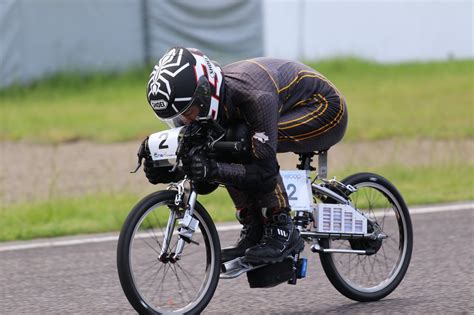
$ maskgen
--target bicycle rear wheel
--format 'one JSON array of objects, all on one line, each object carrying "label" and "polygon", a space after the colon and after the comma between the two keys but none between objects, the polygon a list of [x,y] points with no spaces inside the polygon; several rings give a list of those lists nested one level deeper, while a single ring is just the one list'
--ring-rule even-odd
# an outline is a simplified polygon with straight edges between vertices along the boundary
[{"label": "bicycle rear wheel", "polygon": [[198,313],[204,309],[212,298],[218,283],[220,270],[220,243],[214,223],[205,209],[196,201],[193,217],[199,221],[199,227],[192,237],[193,242],[185,244],[181,259],[175,262],[171,259],[159,259],[163,243],[164,231],[170,215],[174,212],[174,229],[167,254],[170,258],[176,249],[179,237],[177,232],[178,220],[183,214],[184,210],[174,206],[176,191],[160,191],[147,196],[136,205],[127,218],[120,234],[117,250],[117,262],[119,278],[124,292],[128,300],[139,314],[169,314]]},{"label": "bicycle rear wheel", "polygon": [[390,294],[401,282],[407,270],[411,258],[413,239],[412,226],[407,206],[397,189],[387,180],[379,175],[368,173],[357,173],[341,181],[345,184],[354,186],[358,190],[350,194],[354,207],[367,215],[371,221],[376,222],[371,228],[379,228],[386,237],[376,240],[355,240],[323,239],[319,242],[324,248],[370,250],[372,254],[366,255],[335,253],[320,253],[320,259],[324,270],[330,281],[340,293],[351,299],[364,302],[378,300]]}]

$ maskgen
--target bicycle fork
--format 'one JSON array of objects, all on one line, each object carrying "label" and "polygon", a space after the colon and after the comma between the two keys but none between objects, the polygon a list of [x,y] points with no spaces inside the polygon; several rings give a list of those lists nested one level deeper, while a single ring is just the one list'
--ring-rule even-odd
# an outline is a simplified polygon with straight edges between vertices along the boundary
[{"label": "bicycle fork", "polygon": [[194,209],[197,197],[197,193],[193,190],[191,190],[188,196],[185,196],[186,190],[184,186],[185,180],[184,180],[172,186],[177,188],[178,192],[175,199],[175,204],[176,208],[185,200],[187,199],[187,205],[182,219],[178,220],[180,226],[178,229],[179,239],[176,246],[176,251],[173,253],[168,253],[172,236],[177,218],[177,214],[178,210],[174,209],[171,209],[164,236],[163,245],[160,253],[159,260],[163,262],[169,261],[173,262],[177,261],[181,258],[185,243],[193,243],[197,245],[200,244],[191,239],[199,224],[199,221],[193,217]]}]

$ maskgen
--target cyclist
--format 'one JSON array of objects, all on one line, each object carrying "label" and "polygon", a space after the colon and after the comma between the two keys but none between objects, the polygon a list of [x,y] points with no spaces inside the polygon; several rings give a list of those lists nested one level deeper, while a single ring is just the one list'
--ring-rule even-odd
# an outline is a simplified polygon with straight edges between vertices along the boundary
[{"label": "cyclist", "polygon": [[[272,58],[257,58],[240,61],[221,67],[195,48],[174,47],[167,52],[154,67],[147,86],[147,100],[157,116],[173,127],[189,124],[198,117],[213,118],[226,128],[232,128],[236,122],[243,122],[250,132],[251,160],[230,163],[209,159],[202,154],[196,154],[183,161],[183,169],[194,181],[219,183],[225,185],[236,207],[236,217],[243,226],[237,245],[222,250],[222,260],[226,261],[243,256],[250,263],[275,263],[281,261],[290,254],[303,251],[304,243],[291,220],[288,198],[282,182],[276,157],[277,152],[289,152],[302,153],[327,149],[342,139],[347,125],[347,112],[344,98],[332,83],[314,69],[297,62]],[[145,162],[145,172],[150,183],[169,182],[169,175],[154,167],[150,156]]]}]

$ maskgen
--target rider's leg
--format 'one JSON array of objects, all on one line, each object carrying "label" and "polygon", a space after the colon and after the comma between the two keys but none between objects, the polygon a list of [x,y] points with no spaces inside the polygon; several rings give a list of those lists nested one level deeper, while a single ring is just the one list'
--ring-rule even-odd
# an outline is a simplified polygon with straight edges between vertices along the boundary
[{"label": "rider's leg", "polygon": [[255,205],[255,198],[248,193],[246,193],[229,186],[227,188],[231,197],[233,200],[236,207],[236,216],[238,220],[243,226],[238,241],[234,246],[223,248],[221,252],[222,256],[222,263],[245,255],[245,251],[249,248],[257,244],[261,239],[263,235],[263,217],[260,210]]},{"label": "rider's leg", "polygon": [[242,208],[236,210],[236,216],[238,220],[243,226],[241,230],[239,238],[237,242],[234,246],[223,248],[221,252],[222,256],[222,262],[229,261],[238,257],[243,257],[247,249],[259,243],[263,235],[263,228],[262,219],[258,212],[248,208]]},{"label": "rider's leg", "polygon": [[291,218],[287,195],[282,182],[281,176],[279,176],[277,185],[274,192],[260,195],[258,199],[264,216],[264,235],[260,243],[248,249],[245,253],[245,257],[246,261],[254,263],[274,263],[283,261],[289,255],[298,253],[304,249],[304,243],[300,236],[299,231],[295,227]]}]

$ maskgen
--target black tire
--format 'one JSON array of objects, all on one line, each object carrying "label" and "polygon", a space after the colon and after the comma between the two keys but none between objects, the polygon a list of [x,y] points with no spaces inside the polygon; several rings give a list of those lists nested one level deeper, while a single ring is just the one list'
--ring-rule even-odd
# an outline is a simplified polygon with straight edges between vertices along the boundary
[{"label": "black tire", "polygon": [[[363,212],[367,213],[371,218],[377,220],[381,212],[379,208],[383,208],[383,217],[381,224],[388,237],[378,244],[377,252],[372,255],[340,254],[320,253],[320,259],[324,270],[330,281],[339,292],[350,299],[362,302],[376,301],[388,295],[400,284],[406,273],[410,262],[413,244],[413,235],[411,219],[406,204],[398,190],[386,179],[378,175],[370,173],[358,173],[345,178],[342,182],[347,185],[351,185],[358,188],[357,192],[351,193],[350,197],[355,207]],[[326,248],[337,248],[338,243],[342,248],[351,248],[363,246],[377,248],[368,242],[352,242],[347,241],[322,239],[319,243]],[[366,205],[358,200],[358,193],[366,195],[368,200],[371,193],[378,198],[376,204],[372,206],[370,200]],[[395,264],[391,265],[391,260],[387,259],[386,252],[391,251],[396,253],[398,249],[398,257],[394,258]],[[376,276],[371,275],[377,271],[375,264],[379,265],[380,274],[387,274],[380,283]],[[387,213],[380,198],[386,198],[387,206],[395,213],[391,214]],[[390,248],[393,242],[397,243],[398,238],[398,248]],[[369,273],[365,267],[369,261]],[[358,284],[366,281],[367,285]],[[389,222],[386,226],[386,216]],[[384,261],[386,269],[382,268]],[[342,270],[347,267],[348,272]],[[392,220],[397,222],[391,224]],[[362,271],[353,270],[357,268]],[[363,275],[357,274],[359,271]]]},{"label": "black tire", "polygon": [[[185,245],[182,258],[177,263],[163,262],[158,259],[161,248],[160,233],[154,230],[159,226],[165,228],[169,216],[166,212],[176,211],[174,204],[176,191],[160,191],[151,194],[144,198],[132,209],[123,226],[119,237],[117,249],[117,265],[120,282],[127,299],[137,312],[141,314],[160,314],[164,313],[195,314],[200,312],[207,306],[213,295],[218,283],[220,271],[220,241],[214,224],[210,216],[201,204],[196,201],[193,217],[199,221],[199,231],[195,232],[192,239],[200,244],[189,243]],[[175,241],[178,238],[176,232],[172,237],[169,254],[176,248]],[[164,212],[164,219],[160,222],[159,216],[163,217]],[[196,289],[196,294],[188,292]],[[150,272],[150,276],[141,275]],[[199,273],[203,272],[202,281]]]}]

